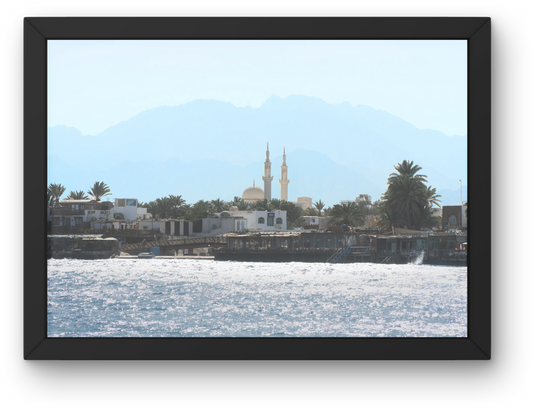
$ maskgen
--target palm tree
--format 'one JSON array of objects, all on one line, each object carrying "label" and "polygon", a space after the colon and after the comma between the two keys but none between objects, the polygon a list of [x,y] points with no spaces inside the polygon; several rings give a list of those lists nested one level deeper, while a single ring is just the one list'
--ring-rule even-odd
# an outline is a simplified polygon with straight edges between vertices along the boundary
[{"label": "palm tree", "polygon": [[382,208],[379,215],[379,219],[377,223],[378,227],[386,229],[388,231],[392,230],[393,227],[397,227],[402,225],[405,223],[401,217],[398,213],[390,209]]},{"label": "palm tree", "polygon": [[100,201],[102,197],[106,196],[111,195],[111,192],[109,187],[103,182],[95,182],[92,188],[89,189],[88,193],[93,197],[95,201]]},{"label": "palm tree", "polygon": [[349,203],[338,204],[334,205],[330,213],[331,219],[330,224],[339,226],[344,224],[348,226],[356,226],[361,225],[364,221],[364,213],[362,209],[355,203],[351,202]]},{"label": "palm tree", "polygon": [[243,200],[240,200],[236,205],[239,211],[247,210],[250,205],[251,204]]},{"label": "palm tree", "polygon": [[303,211],[301,207],[295,205],[294,203],[285,201],[281,201],[281,210],[285,210],[287,213],[287,227],[301,227],[304,225],[304,221],[302,217]]},{"label": "palm tree", "polygon": [[314,205],[318,212],[318,216],[321,216],[322,214],[322,209],[324,208],[325,204],[322,200],[317,200],[319,201],[315,201]]},{"label": "palm tree", "polygon": [[430,207],[434,205],[440,208],[441,207],[439,203],[440,202],[439,198],[442,196],[436,194],[436,188],[432,188],[431,186],[428,186],[426,192],[426,199]]},{"label": "palm tree", "polygon": [[420,218],[417,222],[416,228],[419,229],[424,227],[427,228],[438,227],[440,224],[440,218],[434,215],[434,210],[429,204],[422,209]]},{"label": "palm tree", "polygon": [[191,219],[196,220],[208,217],[208,216],[213,214],[214,208],[211,202],[206,201],[202,200],[199,200],[192,206],[191,211]]},{"label": "palm tree", "polygon": [[227,208],[226,203],[225,201],[218,198],[216,199],[211,201],[212,206],[213,204],[214,210],[214,211],[218,213],[223,211]]},{"label": "palm tree", "polygon": [[275,198],[270,200],[270,203],[272,210],[280,210],[281,208],[281,204],[282,204],[280,200]]},{"label": "palm tree", "polygon": [[412,228],[415,223],[420,219],[423,207],[428,204],[428,194],[434,198],[431,200],[437,200],[435,190],[426,186],[426,176],[416,174],[422,169],[417,165],[413,165],[413,162],[404,160],[401,164],[399,164],[394,167],[397,172],[390,174],[387,182],[388,184],[387,190],[383,196],[385,208],[394,212],[407,223],[407,228]]},{"label": "palm tree", "polygon": [[268,201],[268,199],[264,199],[256,202],[252,204],[252,208],[255,210],[272,211],[277,209],[273,205],[272,201]]},{"label": "palm tree", "polygon": [[67,196],[67,200],[82,200],[87,199],[88,196],[86,195],[84,191],[71,191],[68,197]]},{"label": "palm tree", "polygon": [[182,197],[181,195],[173,196],[175,195],[170,195],[168,198],[170,205],[171,208],[169,212],[169,216],[172,218],[179,218],[183,215],[183,211],[182,207],[186,202]]},{"label": "palm tree", "polygon": [[66,189],[67,188],[60,184],[51,183],[48,188],[48,190],[50,198],[50,202],[52,206],[53,206],[57,205],[60,200]]},{"label": "palm tree", "polygon": [[311,208],[307,208],[304,212],[304,215],[309,216],[320,216],[316,208],[310,207]]},{"label": "palm tree", "polygon": [[403,160],[402,164],[398,164],[394,167],[397,172],[397,174],[395,174],[395,173],[388,175],[393,177],[399,175],[406,175],[410,177],[415,177],[420,178],[424,178],[424,182],[427,176],[423,175],[416,175],[416,173],[422,169],[419,165],[414,165],[412,161]]},{"label": "palm tree", "polygon": [[166,219],[171,217],[171,213],[173,209],[173,204],[171,200],[167,197],[163,197],[155,200],[155,214],[156,212],[158,218],[162,218]]},{"label": "palm tree", "polygon": [[360,194],[355,200],[356,204],[361,207],[365,214],[366,215],[370,215],[372,212],[372,203],[371,196],[367,194]]}]

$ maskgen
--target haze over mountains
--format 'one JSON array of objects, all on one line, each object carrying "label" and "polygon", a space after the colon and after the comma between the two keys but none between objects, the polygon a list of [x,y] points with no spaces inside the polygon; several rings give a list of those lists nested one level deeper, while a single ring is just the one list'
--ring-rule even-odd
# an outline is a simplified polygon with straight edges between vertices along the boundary
[{"label": "haze over mountains", "polygon": [[68,190],[86,190],[96,181],[105,181],[111,188],[114,197],[133,197],[146,201],[171,194],[181,195],[190,203],[218,198],[230,200],[255,181],[261,188],[266,145],[269,141],[273,176],[272,189],[273,197],[279,197],[279,179],[282,151],[286,148],[289,181],[289,199],[294,200],[301,195],[324,200],[328,206],[345,199],[352,199],[361,193],[368,193],[376,201],[386,188],[386,180],[394,165],[405,159],[412,160],[421,166],[429,181],[443,197],[443,204],[459,204],[459,179],[463,180],[463,200],[467,200],[467,136],[448,136],[434,130],[421,130],[394,115],[362,105],[352,107],[349,103],[329,104],[317,98],[294,95],[284,99],[272,95],[260,108],[240,108],[228,103],[211,100],[198,100],[178,106],[164,106],[145,111],[94,136],[83,135],[77,129],[58,126],[48,128],[48,182],[64,184]]}]

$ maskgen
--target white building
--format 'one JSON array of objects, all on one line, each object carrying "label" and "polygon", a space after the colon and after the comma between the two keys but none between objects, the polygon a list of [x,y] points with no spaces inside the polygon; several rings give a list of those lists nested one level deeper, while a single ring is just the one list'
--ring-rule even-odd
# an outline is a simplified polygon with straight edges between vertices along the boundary
[{"label": "white building", "polygon": [[201,235],[215,236],[232,232],[241,232],[253,230],[264,231],[286,230],[287,226],[286,217],[287,212],[282,210],[268,211],[263,211],[245,210],[241,211],[233,209],[229,211],[224,211],[212,217],[202,219],[202,231]]},{"label": "white building", "polygon": [[151,219],[151,214],[147,213],[147,208],[138,207],[138,203],[137,199],[115,199],[113,211],[115,219],[133,220],[144,219]]}]

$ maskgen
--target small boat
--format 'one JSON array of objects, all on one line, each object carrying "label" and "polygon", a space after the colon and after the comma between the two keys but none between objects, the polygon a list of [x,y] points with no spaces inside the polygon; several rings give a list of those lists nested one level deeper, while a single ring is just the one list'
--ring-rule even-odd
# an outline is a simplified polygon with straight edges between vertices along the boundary
[{"label": "small boat", "polygon": [[155,254],[151,252],[143,252],[138,254],[138,258],[146,259],[150,259],[155,257]]}]

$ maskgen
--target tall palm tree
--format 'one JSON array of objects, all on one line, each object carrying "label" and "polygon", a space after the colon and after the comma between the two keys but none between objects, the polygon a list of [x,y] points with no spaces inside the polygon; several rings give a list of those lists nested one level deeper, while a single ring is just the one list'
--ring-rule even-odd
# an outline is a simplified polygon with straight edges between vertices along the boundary
[{"label": "tall palm tree", "polygon": [[270,203],[272,210],[280,210],[281,208],[281,204],[282,204],[280,200],[275,198],[270,200]]},{"label": "tall palm tree", "polygon": [[420,218],[422,213],[422,209],[428,204],[428,194],[433,202],[438,200],[435,190],[426,186],[426,176],[417,174],[422,169],[417,165],[413,165],[413,162],[404,160],[401,164],[399,164],[394,167],[397,172],[389,175],[387,190],[383,196],[385,209],[390,210],[398,214],[400,218],[404,219],[407,224],[408,228],[412,228]]},{"label": "tall palm tree", "polygon": [[334,205],[330,213],[331,221],[330,219],[330,224],[335,225],[341,225],[345,224],[349,226],[356,226],[361,225],[364,221],[364,213],[362,209],[355,203],[351,202],[349,203],[338,204]]},{"label": "tall palm tree", "polygon": [[71,191],[68,197],[67,196],[67,200],[82,200],[87,199],[88,196],[86,195],[84,191]]},{"label": "tall palm tree", "polygon": [[321,216],[322,214],[322,209],[324,208],[325,204],[322,200],[317,200],[319,201],[315,201],[314,205],[318,212],[318,216]]},{"label": "tall palm tree", "polygon": [[52,206],[53,206],[57,205],[60,200],[66,189],[62,184],[59,184],[51,183],[48,188],[48,190],[50,197],[50,202]]},{"label": "tall palm tree", "polygon": [[93,186],[89,189],[88,193],[95,199],[93,200],[99,201],[105,196],[111,195],[111,192],[109,187],[103,182],[95,182]]}]

